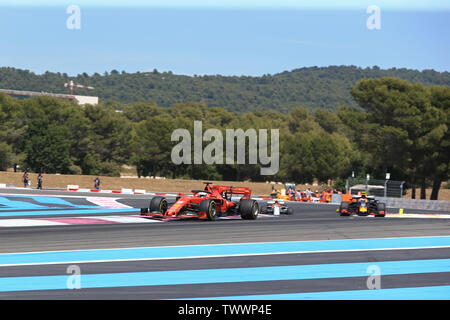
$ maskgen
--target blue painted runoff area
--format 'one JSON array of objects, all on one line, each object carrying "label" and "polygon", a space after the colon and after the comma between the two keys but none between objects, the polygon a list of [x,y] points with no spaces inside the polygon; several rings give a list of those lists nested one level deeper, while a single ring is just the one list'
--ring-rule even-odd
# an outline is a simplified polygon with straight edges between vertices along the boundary
[{"label": "blue painted runoff area", "polygon": [[[358,239],[332,240],[279,242],[246,243],[205,245],[194,245],[163,247],[130,248],[66,251],[37,252],[23,253],[6,253],[0,254],[0,265],[43,264],[67,263],[74,262],[80,263],[87,262],[157,259],[196,258],[209,257],[251,255],[263,255],[293,253],[306,253],[317,252],[383,250],[425,248],[450,247],[450,236],[436,236],[434,237],[414,237]],[[119,210],[129,210],[127,209],[115,209]]]},{"label": "blue painted runoff area", "polygon": [[274,294],[262,295],[226,296],[199,298],[184,298],[183,300],[262,300],[450,300],[450,286],[427,286],[425,287],[391,288],[387,289],[361,290],[334,291],[303,293]]},{"label": "blue painted runoff area", "polygon": [[[23,196],[19,196],[10,195],[6,196],[0,196],[0,200],[1,210],[11,210],[40,209],[61,208],[61,206],[66,206],[70,208],[93,208],[98,206],[90,205],[80,205],[74,204],[66,200],[57,197],[53,197]],[[41,205],[21,200],[20,199],[26,198],[42,204],[44,205]],[[18,200],[11,200],[15,198],[18,198]],[[56,205],[58,206],[51,206]]]},{"label": "blue painted runoff area", "polygon": [[[112,213],[120,213],[133,211],[133,209],[116,209],[93,205],[81,205],[75,204],[63,199],[56,197],[22,196],[9,195],[7,196],[0,196],[0,217],[36,216],[55,215],[80,214]],[[40,204],[24,201],[23,198],[30,199]],[[17,201],[12,199],[17,198]]]},{"label": "blue painted runoff area", "polygon": [[[371,276],[370,268],[375,265],[379,268],[381,275],[389,275],[442,272],[450,272],[450,259],[433,259],[429,260],[417,260],[399,261],[352,263],[305,265],[266,267],[213,269],[145,272],[121,273],[93,274],[80,275],[80,288],[95,288],[141,286],[172,285],[197,284],[226,283],[261,281],[296,280]],[[52,276],[10,277],[0,278],[0,291],[19,291],[67,289],[67,282],[71,275]]]},{"label": "blue painted runoff area", "polygon": [[49,207],[47,206],[39,205],[32,203],[18,200],[18,201],[11,200],[5,197],[0,197],[0,203],[2,206],[1,210],[24,210],[45,209],[49,209]]},{"label": "blue painted runoff area", "polygon": [[41,197],[28,197],[30,198],[37,202],[45,204],[49,204],[64,205],[71,207],[81,208],[92,207],[96,207],[94,206],[84,205],[80,205],[74,204],[66,200],[56,197],[45,197],[39,196]]},{"label": "blue painted runoff area", "polygon": [[53,215],[57,215],[84,214],[113,213],[111,214],[118,213],[131,212],[135,211],[132,208],[128,209],[114,209],[99,207],[93,207],[93,209],[81,209],[65,210],[67,209],[61,210],[49,210],[27,211],[10,212],[4,213],[0,212],[0,217],[8,217],[29,216],[36,216]]},{"label": "blue painted runoff area", "polygon": [[[61,206],[65,206],[75,208],[88,208],[99,207],[92,205],[81,205],[75,204],[63,199],[56,197],[46,197],[26,196],[22,196],[10,195],[6,196],[2,195],[4,196],[0,196],[0,204],[3,209],[14,210],[29,209],[33,209],[52,208],[51,204],[52,205],[59,205],[54,208],[61,208]],[[44,205],[40,205],[21,200],[25,198],[32,200],[39,203],[46,204]],[[19,200],[11,200],[15,198]]]}]

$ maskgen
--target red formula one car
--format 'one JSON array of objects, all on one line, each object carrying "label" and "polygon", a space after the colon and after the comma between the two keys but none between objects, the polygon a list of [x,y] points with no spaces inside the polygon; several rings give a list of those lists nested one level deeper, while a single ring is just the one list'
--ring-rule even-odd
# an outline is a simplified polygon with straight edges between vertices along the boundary
[{"label": "red formula one car", "polygon": [[[155,196],[151,200],[148,208],[141,208],[141,215],[157,218],[197,218],[211,220],[215,220],[217,217],[231,215],[240,215],[242,219],[253,220],[257,218],[259,211],[259,205],[257,201],[250,198],[251,192],[250,188],[213,185],[209,182],[205,182],[206,185],[204,190],[192,190],[193,195],[181,195],[177,197],[176,202],[170,205],[166,198],[162,196]],[[238,200],[232,201],[232,195],[243,196]]]}]

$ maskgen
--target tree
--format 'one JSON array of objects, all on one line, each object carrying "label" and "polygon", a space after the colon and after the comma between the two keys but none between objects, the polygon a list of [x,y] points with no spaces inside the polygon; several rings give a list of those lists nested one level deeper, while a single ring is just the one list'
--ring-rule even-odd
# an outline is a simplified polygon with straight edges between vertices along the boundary
[{"label": "tree", "polygon": [[[436,181],[448,175],[448,159],[445,155],[445,147],[448,141],[446,108],[448,108],[448,93],[442,89],[430,89],[418,83],[413,84],[403,80],[394,78],[360,80],[356,86],[351,89],[352,94],[361,107],[367,111],[368,130],[370,130],[371,141],[360,140],[360,148],[374,154],[379,160],[378,164],[382,169],[383,174],[393,167],[409,178],[413,191],[411,196],[415,199],[415,187],[418,182],[421,188],[421,198],[425,198],[425,192],[428,177],[434,177],[436,184],[441,184]],[[435,191],[433,198],[438,198]]]},{"label": "tree", "polygon": [[0,171],[5,171],[11,166],[12,162],[13,152],[12,154],[12,149],[9,145],[4,142],[0,142]]},{"label": "tree", "polygon": [[288,127],[291,133],[303,132],[307,132],[319,129],[318,124],[314,120],[314,119],[307,109],[303,107],[295,107],[290,113],[287,122]]},{"label": "tree", "polygon": [[0,142],[4,142],[9,145],[16,151],[18,144],[24,131],[25,123],[25,116],[21,102],[4,94],[0,93]]},{"label": "tree", "polygon": [[431,156],[427,161],[430,167],[434,168],[431,176],[432,180],[432,191],[430,196],[430,200],[437,200],[441,182],[449,179],[450,171],[450,87],[438,86],[431,86],[429,89],[431,97],[431,104],[440,111],[438,115],[440,122],[429,134],[427,143],[433,147],[434,151],[435,152],[427,154]]},{"label": "tree", "polygon": [[349,170],[351,150],[350,142],[345,138],[336,134],[331,135],[324,132],[318,132],[300,133],[286,137],[282,145],[282,161],[281,174],[285,179],[301,183],[311,183],[315,178],[322,182],[339,177]]},{"label": "tree", "polygon": [[90,122],[89,128],[90,128],[89,136],[91,143],[89,148],[100,156],[101,161],[113,161],[117,163],[123,163],[127,161],[130,155],[128,151],[131,139],[132,128],[130,122],[124,118],[122,114],[115,112],[115,110],[111,108],[105,107],[101,104],[94,106],[89,105],[84,108],[85,115]]},{"label": "tree", "polygon": [[133,156],[134,164],[137,165],[139,171],[139,175],[147,176],[148,175],[157,175],[161,173],[166,174],[170,172],[169,168],[173,165],[171,161],[171,150],[172,148],[171,135],[173,128],[170,118],[166,116],[158,116],[143,121],[135,125],[135,134],[133,138],[131,146],[133,151]]},{"label": "tree", "polygon": [[30,169],[35,172],[58,173],[66,174],[71,173],[71,167],[73,164],[70,154],[70,134],[67,128],[51,124],[44,120],[32,120],[29,124],[27,131],[25,133],[25,162]]},{"label": "tree", "polygon": [[123,115],[128,119],[133,122],[139,122],[147,119],[153,116],[156,116],[164,112],[154,103],[143,102],[139,102],[125,107]]},{"label": "tree", "polygon": [[314,118],[317,123],[327,132],[330,133],[338,132],[342,126],[342,123],[337,115],[337,114],[325,109],[317,109],[314,113]]},{"label": "tree", "polygon": [[[154,102],[160,106],[168,108],[178,103],[201,101],[208,107],[219,106],[230,112],[253,112],[274,110],[286,114],[300,104],[309,110],[322,109],[334,111],[338,105],[344,104],[354,109],[362,110],[355,101],[349,91],[349,87],[356,84],[360,79],[366,79],[386,77],[395,77],[410,81],[420,82],[426,85],[450,85],[450,72],[422,71],[403,69],[360,68],[353,66],[331,66],[320,68],[316,67],[304,68],[259,77],[237,76],[204,76],[200,77],[180,75],[174,75],[169,72],[162,73],[155,70],[148,72],[118,74],[117,70],[102,74],[95,73],[91,76],[85,73],[78,75],[74,81],[95,87],[92,93],[100,97],[100,101],[114,101],[124,104],[132,104],[142,101]],[[13,88],[19,90],[27,90],[53,92],[60,92],[61,84],[70,80],[67,75],[49,72],[39,75],[29,71],[11,68],[0,68],[0,88]]]}]

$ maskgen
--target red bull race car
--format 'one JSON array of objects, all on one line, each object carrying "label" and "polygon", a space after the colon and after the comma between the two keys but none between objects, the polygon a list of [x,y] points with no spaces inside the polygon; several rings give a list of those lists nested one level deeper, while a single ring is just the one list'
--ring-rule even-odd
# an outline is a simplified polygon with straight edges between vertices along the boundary
[{"label": "red bull race car", "polygon": [[[214,220],[218,217],[233,215],[240,215],[242,219],[253,220],[258,217],[259,209],[259,205],[257,201],[251,198],[251,190],[248,188],[227,186],[213,185],[209,182],[205,182],[206,186],[203,190],[192,190],[192,195],[187,195],[181,194],[176,198],[176,202],[170,205],[166,198],[162,196],[154,196],[151,200],[148,208],[141,208],[141,215],[156,218],[173,218],[177,219],[182,218],[197,218],[201,219]],[[239,199],[232,200],[232,196],[239,197]]]},{"label": "red bull race car", "polygon": [[377,217],[385,217],[386,211],[386,207],[385,203],[381,203],[372,196],[367,196],[364,192],[360,195],[343,195],[343,199],[339,207],[336,211],[342,216],[356,215],[363,216],[367,216],[371,215]]}]

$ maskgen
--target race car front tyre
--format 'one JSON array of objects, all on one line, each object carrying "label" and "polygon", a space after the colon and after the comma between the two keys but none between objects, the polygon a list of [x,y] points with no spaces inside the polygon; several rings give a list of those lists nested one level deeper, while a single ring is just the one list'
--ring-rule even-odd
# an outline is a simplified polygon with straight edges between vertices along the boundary
[{"label": "race car front tyre", "polygon": [[287,208],[286,213],[288,215],[292,215],[294,212],[292,208]]},{"label": "race car front tyre", "polygon": [[[386,210],[386,206],[385,203],[378,203],[377,206],[377,215],[376,213],[375,217],[385,217]],[[381,214],[379,213],[382,212]]]},{"label": "race car front tyre", "polygon": [[150,212],[159,212],[163,214],[167,211],[168,207],[168,203],[166,198],[161,196],[155,196],[155,197],[151,199],[150,205],[149,208]]},{"label": "race car front tyre", "polygon": [[239,208],[240,214],[242,219],[249,220],[254,220],[257,218],[259,211],[259,205],[257,201],[252,199],[242,199],[240,202]]},{"label": "race car front tyre", "polygon": [[216,205],[215,201],[211,199],[205,199],[200,203],[199,210],[201,212],[205,212],[208,220],[213,221],[215,220],[217,216],[217,212]]}]

